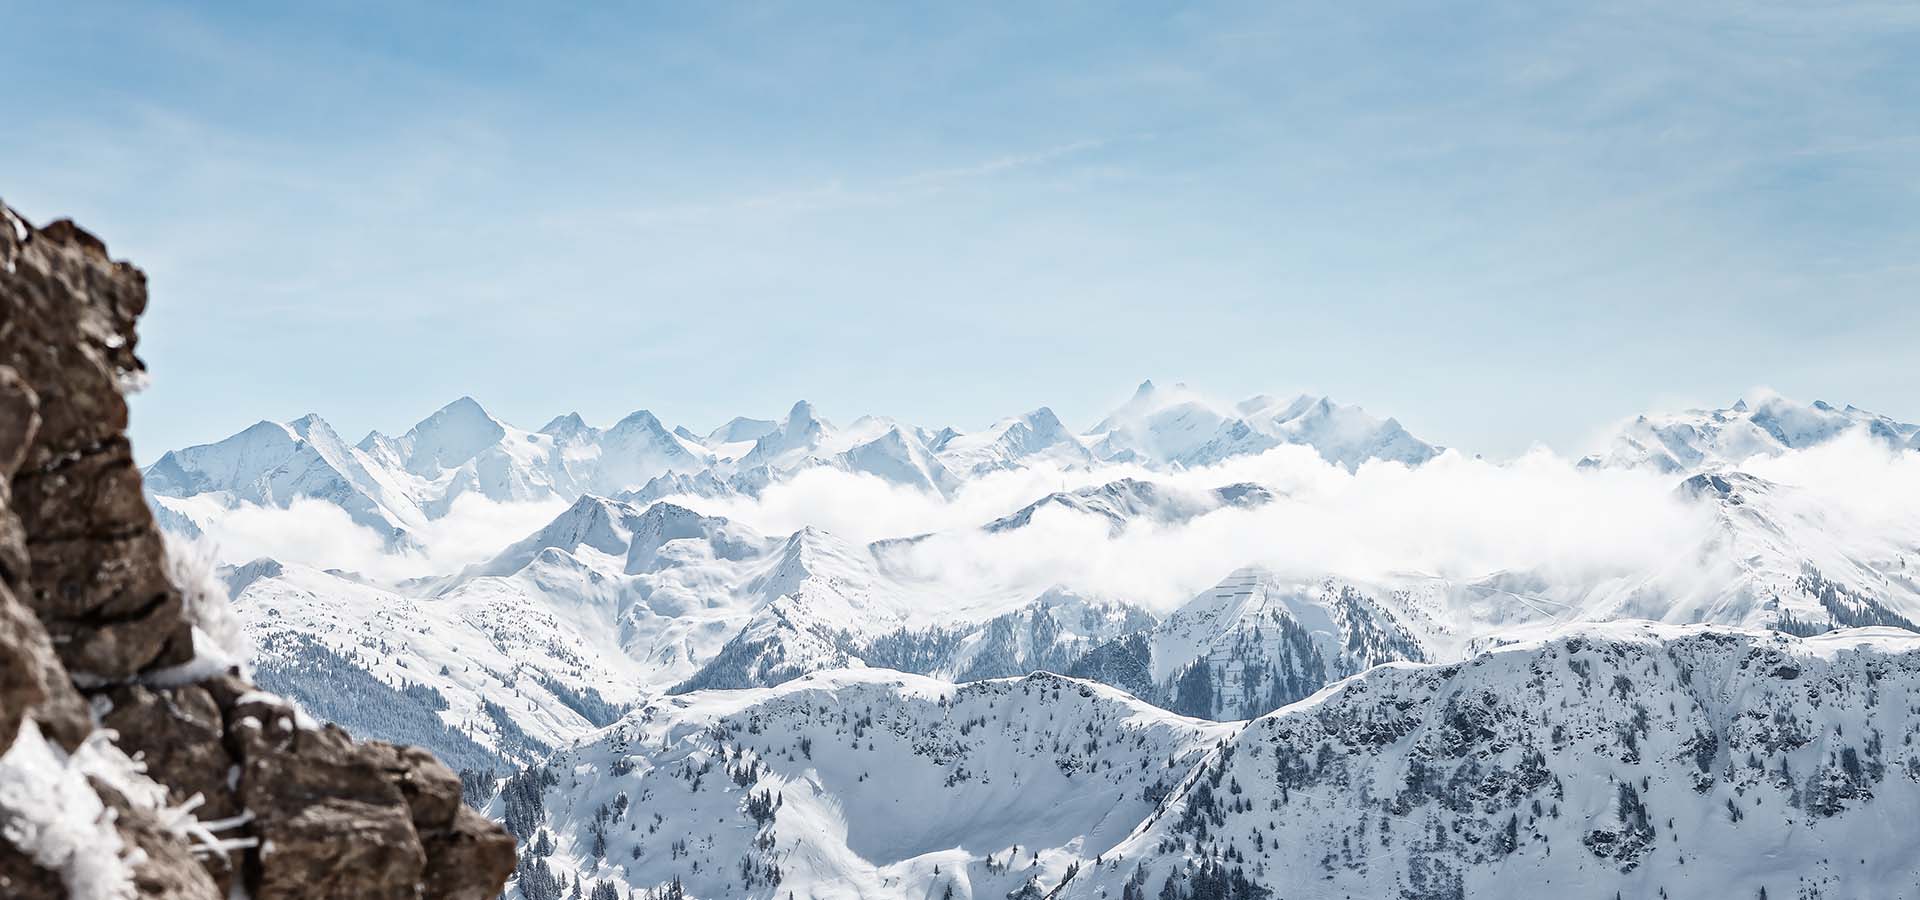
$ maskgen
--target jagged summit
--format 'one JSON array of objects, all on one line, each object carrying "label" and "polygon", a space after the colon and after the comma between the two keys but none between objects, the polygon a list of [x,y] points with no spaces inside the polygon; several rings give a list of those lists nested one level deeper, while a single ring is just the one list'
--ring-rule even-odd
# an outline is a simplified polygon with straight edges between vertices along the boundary
[{"label": "jagged summit", "polygon": [[1438,455],[1441,449],[1411,436],[1395,419],[1376,420],[1358,407],[1338,404],[1326,397],[1299,396],[1285,402],[1260,394],[1224,410],[1182,384],[1163,390],[1146,381],[1133,397],[1083,436],[1094,454],[1105,461],[1187,466],[1207,465],[1289,444],[1309,446],[1328,462],[1352,469],[1369,460],[1389,460],[1416,466]]},{"label": "jagged summit", "polygon": [[470,397],[462,396],[418,423],[396,442],[402,453],[407,471],[423,477],[432,478],[467,462],[506,436],[506,428]]},{"label": "jagged summit", "polygon": [[1770,391],[1721,409],[1691,409],[1669,414],[1639,415],[1619,426],[1603,452],[1582,459],[1582,465],[1618,468],[1646,468],[1676,474],[1732,468],[1753,457],[1769,457],[1822,445],[1849,433],[1860,433],[1885,446],[1897,449],[1920,449],[1920,427],[1848,405],[1841,409],[1820,400],[1804,405]]},{"label": "jagged summit", "polygon": [[639,409],[620,419],[612,428],[643,429],[650,431],[665,430],[663,424],[651,411],[644,409]]},{"label": "jagged summit", "polygon": [[1351,468],[1370,458],[1417,464],[1438,452],[1389,420],[1379,421],[1328,400],[1253,398],[1221,413],[1183,383],[1163,389],[1146,380],[1130,400],[1087,434],[1076,434],[1047,406],[1001,420],[979,431],[931,431],[885,417],[863,416],[843,430],[820,416],[811,403],[798,400],[780,420],[737,417],[703,436],[640,408],[604,430],[590,425],[577,412],[558,416],[531,433],[504,423],[467,395],[450,402],[396,438],[374,431],[350,447],[315,413],[287,423],[261,422],[221,442],[167,452],[147,470],[149,491],[158,498],[207,498],[211,503],[156,503],[163,517],[183,531],[199,531],[219,510],[247,504],[285,507],[302,498],[334,503],[398,548],[412,545],[413,532],[446,515],[468,494],[499,502],[574,500],[585,494],[655,500],[683,492],[702,497],[756,493],[799,472],[822,466],[875,476],[891,483],[938,495],[951,495],[968,482],[994,473],[1039,466],[1081,470],[1112,462],[1171,468],[1204,465],[1290,443],[1309,445],[1330,461]]},{"label": "jagged summit", "polygon": [[563,415],[557,416],[539,429],[539,433],[562,439],[589,432],[590,428],[578,412],[570,412]]},{"label": "jagged summit", "polygon": [[710,446],[748,441],[757,441],[778,427],[779,423],[769,420],[735,417],[712,431],[705,437],[705,443]]},{"label": "jagged summit", "polygon": [[[519,823],[549,832],[548,870],[647,890],[675,877],[709,892],[775,896],[769,882],[825,895],[852,888],[1004,896],[1123,896],[1144,864],[1149,897],[1166,881],[1204,886],[1221,865],[1279,893],[1331,872],[1343,893],[1371,896],[1419,871],[1501,896],[1505,865],[1545,878],[1653,891],[1672,883],[1634,873],[1695,871],[1741,855],[1693,837],[1767,787],[1741,777],[1768,744],[1749,729],[1698,724],[1773,720],[1774,701],[1827,676],[1886,682],[1911,639],[1869,629],[1794,643],[1747,628],[1811,634],[1858,626],[1920,631],[1920,595],[1902,573],[1907,537],[1865,544],[1840,536],[1810,492],[1727,468],[1671,478],[1671,495],[1707,525],[1660,564],[1596,572],[1515,568],[1455,579],[1405,573],[1368,580],[1247,565],[1168,611],[1059,589],[944,582],[926,574],[942,540],[1024,541],[1038,516],[1086,515],[1122,537],[1138,522],[1237,521],[1282,493],[1249,481],[1197,492],[1177,465],[1041,495],[994,523],[915,540],[856,543],[815,525],[767,536],[701,510],[700,497],[738,499],[772,468],[735,469],[704,439],[688,450],[715,460],[697,473],[664,472],[618,498],[582,497],[491,568],[418,601],[299,566],[249,577],[256,628],[347,647],[393,630],[367,611],[342,635],[335,605],[352,590],[356,611],[413,606],[446,645],[374,672],[431,685],[483,750],[573,773],[513,795]],[[804,437],[787,473],[828,465],[900,482],[1038,464],[1094,447],[1042,409],[974,432],[931,431],[875,416],[830,429],[809,409],[752,440],[760,447],[796,431]],[[1785,713],[1849,736],[1771,758],[1797,774],[1752,817],[1799,815],[1823,848],[1795,862],[1819,868],[1906,764],[1887,735],[1872,743],[1864,696],[1838,692]],[[1225,412],[1188,398],[1145,415],[1216,413],[1215,447],[1316,441],[1321,454],[1395,445],[1405,430],[1322,397],[1248,398]],[[612,815],[621,793],[654,799],[669,827],[742,822],[682,856]],[[1421,823],[1434,816],[1487,852],[1435,848]],[[937,834],[891,812],[895,799],[948,811]],[[1854,780],[1842,755],[1851,747],[1863,774],[1873,752],[1890,780]],[[1624,816],[1618,786],[1575,788],[1619,770],[1634,773]],[[1465,805],[1449,792],[1455,784],[1520,793]],[[1510,816],[1515,837],[1536,834],[1554,850],[1505,850]],[[996,811],[1055,810],[1037,832]],[[433,673],[468,650],[494,669]],[[1173,732],[1192,736],[1195,756],[1151,742]],[[1641,839],[1635,801],[1671,846]],[[1801,847],[1776,830],[1753,831],[1766,846]],[[1742,748],[1700,768],[1703,747]],[[542,791],[543,812],[527,813],[525,791]]]},{"label": "jagged summit", "polygon": [[1750,474],[1739,472],[1705,473],[1692,476],[1683,481],[1678,491],[1683,496],[1693,499],[1709,498],[1732,504],[1746,503],[1745,495],[1754,492],[1765,492],[1772,488],[1771,483]]},{"label": "jagged summit", "polygon": [[1228,504],[1251,505],[1261,502],[1261,498],[1244,490],[1227,488],[1197,496],[1170,491],[1155,482],[1133,478],[1124,478],[1115,481],[1068,491],[1053,492],[1014,512],[986,524],[984,530],[994,533],[1010,532],[1030,526],[1036,516],[1049,509],[1098,517],[1108,523],[1109,533],[1117,535],[1137,520],[1165,524],[1185,521]]}]

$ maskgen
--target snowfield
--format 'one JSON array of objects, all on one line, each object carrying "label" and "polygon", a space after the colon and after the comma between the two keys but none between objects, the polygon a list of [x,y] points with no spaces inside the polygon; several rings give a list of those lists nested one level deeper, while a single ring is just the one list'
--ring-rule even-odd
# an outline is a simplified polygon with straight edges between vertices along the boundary
[{"label": "snowfield", "polygon": [[528,900],[586,897],[1146,898],[1281,897],[1920,897],[1920,849],[1895,814],[1920,802],[1920,428],[1858,410],[1768,398],[1624,423],[1603,453],[1577,462],[1538,452],[1506,463],[1471,459],[1328,399],[1256,397],[1230,406],[1150,382],[1094,428],[1077,433],[1044,407],[971,433],[869,416],[838,427],[801,402],[780,418],[737,418],[703,435],[639,411],[602,430],[571,414],[523,432],[463,397],[401,435],[346,444],[315,415],[165,455],[147,471],[150,500],[167,531],[228,549],[223,570],[259,683],[358,733],[428,746],[461,771],[469,796],[523,840],[512,896]]},{"label": "snowfield", "polygon": [[649,703],[594,737],[558,754],[529,777],[533,789],[510,784],[488,809],[552,853],[523,860],[522,873],[536,869],[651,885],[679,878],[691,896],[915,896],[953,884],[962,896],[1003,896],[1038,872],[1057,872],[1079,857],[1096,855],[1124,840],[1171,782],[1238,727],[1187,719],[1152,708],[1113,689],[1046,674],[963,685],[883,670],[865,669],[813,674],[770,689],[707,692]]},{"label": "snowfield", "polygon": [[1492,651],[1464,664],[1386,664],[1249,723],[1212,723],[1163,712],[1108,687],[1048,674],[959,685],[875,669],[815,673],[771,689],[708,692],[650,703],[510,784],[488,807],[541,851],[522,860],[522,880],[682,886],[691,897],[958,897],[1086,897],[1161,896],[1170,879],[1182,896],[1205,896],[1219,877],[1231,896],[1346,897],[1536,897],[1544,889],[1637,896],[1915,896],[1920,839],[1899,824],[1920,793],[1920,635],[1891,629],[1854,629],[1810,639],[1733,629],[1616,623]]}]

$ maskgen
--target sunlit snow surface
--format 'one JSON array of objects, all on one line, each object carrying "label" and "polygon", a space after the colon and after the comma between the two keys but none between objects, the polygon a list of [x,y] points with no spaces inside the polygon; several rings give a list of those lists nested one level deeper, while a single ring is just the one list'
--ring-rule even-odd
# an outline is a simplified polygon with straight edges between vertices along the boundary
[{"label": "sunlit snow surface", "polygon": [[1912,630],[1920,619],[1920,459],[1913,427],[1859,411],[1773,399],[1624,423],[1609,453],[1576,463],[1543,451],[1496,463],[1420,443],[1397,424],[1315,397],[1215,405],[1188,389],[1147,386],[1093,429],[1076,434],[1045,408],[968,433],[869,416],[839,428],[802,402],[778,419],[737,419],[703,436],[639,412],[604,430],[569,415],[525,433],[460,400],[401,436],[345,445],[314,416],[168,455],[148,471],[162,527],[221,544],[260,682],[361,733],[427,745],[481,782],[521,773],[489,802],[548,855],[527,857],[515,891],[536,900],[578,879],[646,890],[679,878],[691,896],[840,897],[1158,896],[1168,878],[1200,892],[1234,872],[1283,896],[1538,896],[1543,889],[1622,896],[1915,896],[1913,848],[1891,826],[1916,784]]}]

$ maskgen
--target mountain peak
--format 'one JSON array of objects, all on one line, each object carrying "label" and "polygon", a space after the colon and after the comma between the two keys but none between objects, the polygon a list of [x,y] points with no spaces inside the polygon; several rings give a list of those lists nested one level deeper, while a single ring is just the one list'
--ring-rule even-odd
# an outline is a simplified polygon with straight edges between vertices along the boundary
[{"label": "mountain peak", "polygon": [[346,453],[346,448],[337,434],[327,422],[316,414],[310,413],[286,424],[285,429],[298,438],[305,440],[310,444],[323,445],[322,454],[329,457],[337,457]]},{"label": "mountain peak", "polygon": [[588,493],[582,495],[562,513],[554,518],[549,524],[577,516],[604,514],[609,507],[617,504],[625,505],[618,501]]},{"label": "mountain peak", "polygon": [[490,415],[481,404],[469,395],[462,395],[441,408],[437,413],[446,415],[450,417],[469,418],[484,418],[491,419]]},{"label": "mountain peak", "polygon": [[779,427],[779,423],[771,421],[744,417],[735,417],[711,431],[703,441],[709,444],[719,444],[758,440]]},{"label": "mountain peak", "polygon": [[1271,394],[1257,394],[1241,401],[1235,405],[1235,410],[1244,416],[1251,415],[1276,407],[1280,401]]},{"label": "mountain peak", "polygon": [[650,430],[665,431],[664,427],[658,418],[648,410],[641,409],[633,412],[619,420],[614,427],[618,429],[637,427],[642,427]]},{"label": "mountain peak", "polygon": [[539,433],[557,437],[565,437],[588,431],[588,426],[578,412],[571,412],[560,416],[556,416],[540,429]]},{"label": "mountain peak", "polygon": [[303,434],[311,430],[316,426],[327,427],[327,423],[316,413],[311,412],[287,423],[295,431]]},{"label": "mountain peak", "polygon": [[799,400],[791,408],[786,419],[788,428],[803,427],[808,423],[817,421],[815,409],[811,403],[804,400]]},{"label": "mountain peak", "polygon": [[1020,417],[1031,424],[1044,424],[1050,428],[1061,424],[1060,420],[1055,412],[1049,406],[1041,406]]},{"label": "mountain peak", "polygon": [[457,467],[505,437],[506,429],[469,396],[462,396],[415,425],[406,436],[412,452],[406,464],[410,472],[431,477],[446,469]]},{"label": "mountain peak", "polygon": [[292,433],[291,427],[286,424],[263,419],[237,433],[236,438],[248,438],[256,440],[264,438],[272,438],[276,439],[288,436]]},{"label": "mountain peak", "polygon": [[1023,424],[1044,442],[1072,442],[1073,438],[1070,430],[1049,407],[1042,406],[1021,417],[1018,421]]},{"label": "mountain peak", "polygon": [[482,426],[490,424],[495,426],[499,424],[479,403],[470,396],[464,395],[445,405],[428,417],[415,424],[413,431],[418,432],[423,430]]},{"label": "mountain peak", "polygon": [[1920,425],[1902,422],[1847,404],[1843,409],[1825,401],[1799,402],[1768,389],[1757,389],[1726,409],[1688,409],[1680,412],[1638,416],[1618,426],[1606,450],[1594,457],[1594,465],[1618,467],[1647,467],[1670,473],[1694,473],[1733,467],[1755,457],[1773,456],[1818,445],[1862,428],[1871,440],[1901,449],[1920,440]]}]

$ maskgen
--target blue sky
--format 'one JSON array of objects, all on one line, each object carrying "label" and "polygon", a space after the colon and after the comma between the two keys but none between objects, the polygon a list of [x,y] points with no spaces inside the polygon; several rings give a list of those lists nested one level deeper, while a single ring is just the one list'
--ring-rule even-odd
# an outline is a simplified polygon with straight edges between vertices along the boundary
[{"label": "blue sky", "polygon": [[1920,8],[1909,4],[1243,4],[667,4],[561,11],[530,4],[50,4],[1,1],[0,197],[37,221],[72,215],[149,272],[153,296],[142,345],[154,384],[134,405],[139,456],[315,410],[353,440],[370,427],[396,432],[461,393],[528,428],[573,408],[603,425],[638,407],[702,431],[735,414],[773,416],[803,396],[840,421],[870,411],[965,428],[1044,404],[1084,427],[1150,376],[1224,396],[1314,390],[1397,417],[1419,436],[1472,451],[1511,455],[1538,439],[1577,452],[1609,421],[1648,408],[1727,403],[1754,386],[1920,418]]}]

